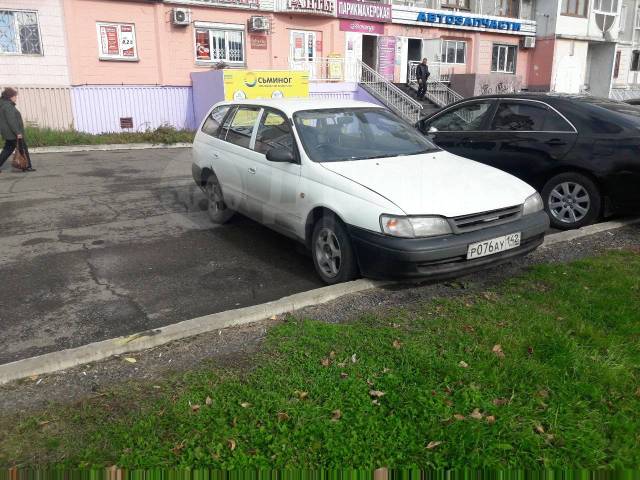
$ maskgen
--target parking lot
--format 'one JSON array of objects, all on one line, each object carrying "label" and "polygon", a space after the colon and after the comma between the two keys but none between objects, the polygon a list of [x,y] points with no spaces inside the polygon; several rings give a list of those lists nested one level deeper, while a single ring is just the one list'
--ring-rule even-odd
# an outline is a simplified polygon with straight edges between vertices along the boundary
[{"label": "parking lot", "polygon": [[0,295],[0,364],[32,356],[144,330],[207,314],[260,303],[321,286],[309,258],[291,241],[239,215],[223,227],[214,227],[206,217],[204,196],[193,184],[190,174],[190,151],[186,149],[159,149],[153,150],[32,155],[37,172],[30,174],[14,173],[5,167],[0,176],[0,275],[3,285]]}]

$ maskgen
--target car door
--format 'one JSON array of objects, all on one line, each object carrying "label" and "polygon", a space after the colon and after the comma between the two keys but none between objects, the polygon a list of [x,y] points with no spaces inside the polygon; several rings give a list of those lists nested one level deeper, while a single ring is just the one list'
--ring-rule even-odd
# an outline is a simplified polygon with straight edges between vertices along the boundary
[{"label": "car door", "polygon": [[[229,166],[226,162],[228,159],[226,155],[220,155],[221,151],[225,151],[226,147],[223,144],[224,140],[220,138],[221,132],[226,131],[227,126],[225,126],[224,121],[235,108],[233,105],[222,105],[213,109],[203,123],[201,130],[195,139],[193,150],[194,157],[203,168],[207,167],[215,172],[221,184],[228,181],[230,175],[228,174]],[[228,188],[223,187],[223,192],[227,198],[227,202],[231,203],[234,192],[230,190],[227,195]]]},{"label": "car door", "polygon": [[573,125],[556,110],[544,102],[535,100],[509,99],[500,99],[490,124],[489,131],[485,135],[489,141],[497,146],[485,163],[510,173],[539,188],[541,182],[546,177],[545,173],[559,164],[571,149],[577,140],[577,132]]},{"label": "car door", "polygon": [[[301,167],[292,130],[292,124],[285,114],[277,110],[269,108],[263,108],[249,158],[249,176],[247,186],[247,192],[249,199],[252,216],[262,223],[277,230],[294,235],[301,220],[297,207],[301,171]],[[267,159],[267,153],[272,149],[285,149],[290,151],[295,160],[291,162],[272,162]]]},{"label": "car door", "polygon": [[215,170],[221,184],[225,199],[231,209],[248,213],[247,192],[248,188],[247,183],[250,167],[251,143],[261,109],[254,106],[239,106],[227,115],[220,137],[218,156],[215,160],[221,166]]},{"label": "car door", "polygon": [[495,147],[491,142],[487,142],[483,132],[486,128],[495,107],[495,100],[485,99],[465,102],[448,109],[422,122],[420,129],[425,134],[437,145],[441,148],[457,155],[479,161],[484,161]]}]

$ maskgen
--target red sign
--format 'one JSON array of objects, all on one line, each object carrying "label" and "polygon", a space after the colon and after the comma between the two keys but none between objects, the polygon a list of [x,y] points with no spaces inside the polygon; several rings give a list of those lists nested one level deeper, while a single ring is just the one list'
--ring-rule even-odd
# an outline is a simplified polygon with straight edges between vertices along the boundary
[{"label": "red sign", "polygon": [[267,37],[265,36],[251,35],[250,38],[250,43],[251,49],[267,49],[268,47]]},{"label": "red sign", "polygon": [[209,30],[196,30],[196,58],[199,60],[211,60],[211,53],[209,41]]},{"label": "red sign", "polygon": [[101,26],[101,33],[103,44],[103,53],[110,55],[117,55],[120,53],[119,49],[118,28],[115,26]]},{"label": "red sign", "polygon": [[338,0],[337,3],[337,17],[344,18],[384,22],[392,22],[392,8],[390,4],[364,1]]},{"label": "red sign", "polygon": [[355,32],[367,34],[373,34],[384,35],[384,24],[380,23],[376,23],[357,20],[340,20],[340,30],[342,31]]}]

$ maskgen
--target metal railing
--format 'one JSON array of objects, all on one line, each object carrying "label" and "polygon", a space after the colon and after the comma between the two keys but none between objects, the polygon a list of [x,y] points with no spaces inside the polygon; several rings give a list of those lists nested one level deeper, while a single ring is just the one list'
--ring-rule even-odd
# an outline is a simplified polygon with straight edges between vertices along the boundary
[{"label": "metal railing", "polygon": [[323,58],[317,58],[311,61],[301,60],[290,60],[289,65],[292,70],[305,71],[309,72],[310,81],[317,82],[337,82],[342,81],[359,83],[363,88],[387,107],[402,118],[409,122],[414,123],[420,119],[422,109],[422,105],[379,73],[358,59],[347,59],[339,57],[327,57]]},{"label": "metal railing", "polygon": [[[438,106],[443,107],[455,102],[464,98],[464,97],[453,90],[446,84],[441,73],[439,64],[433,65],[429,64],[431,74],[428,79],[427,84],[427,89],[425,93],[425,97]],[[417,65],[421,62],[409,62],[409,69],[407,83],[411,88],[417,89],[418,85],[415,72]],[[447,78],[448,81],[448,73]]]}]

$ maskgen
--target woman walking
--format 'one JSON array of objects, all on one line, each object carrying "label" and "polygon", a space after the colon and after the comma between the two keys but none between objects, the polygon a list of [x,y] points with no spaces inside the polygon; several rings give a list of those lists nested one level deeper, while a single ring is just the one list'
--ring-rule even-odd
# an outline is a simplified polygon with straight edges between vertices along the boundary
[{"label": "woman walking", "polygon": [[27,146],[24,139],[24,126],[21,114],[16,107],[18,92],[12,88],[5,88],[0,97],[0,134],[5,141],[4,147],[0,154],[0,168],[17,148],[27,158],[28,166],[22,171],[36,171],[32,167]]}]

